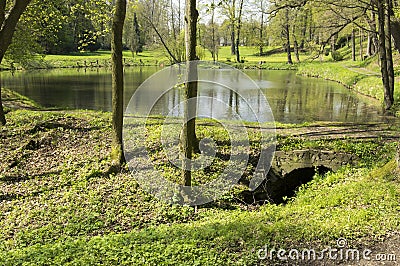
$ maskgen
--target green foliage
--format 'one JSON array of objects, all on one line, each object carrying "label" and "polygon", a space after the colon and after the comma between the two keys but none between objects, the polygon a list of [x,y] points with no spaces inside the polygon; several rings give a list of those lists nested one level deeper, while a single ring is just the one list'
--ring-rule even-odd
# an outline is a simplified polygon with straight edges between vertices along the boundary
[{"label": "green foliage", "polygon": [[[1,131],[2,167],[9,169],[7,175],[0,174],[0,191],[9,197],[0,202],[0,265],[92,264],[113,265],[216,265],[253,265],[257,263],[256,251],[266,245],[278,245],[283,248],[307,242],[317,246],[334,243],[339,236],[354,240],[362,237],[368,240],[377,238],[392,230],[400,230],[398,202],[400,187],[399,178],[393,172],[396,165],[391,161],[383,167],[372,170],[366,164],[360,169],[345,168],[336,173],[316,177],[310,184],[304,185],[287,205],[266,205],[250,211],[237,208],[232,204],[230,209],[200,207],[196,213],[193,207],[171,206],[158,201],[142,190],[129,173],[122,173],[117,175],[107,174],[110,160],[109,154],[110,114],[90,111],[48,112],[19,110],[10,112],[8,128]],[[342,141],[302,141],[289,138],[279,138],[279,149],[316,147],[355,153],[371,165],[388,160],[394,152],[395,144],[390,143]],[[226,131],[205,119],[198,127],[200,137],[212,136],[220,145],[230,139]],[[159,149],[158,140],[160,119],[149,120],[148,126],[151,131],[148,140],[148,146],[155,154]],[[221,201],[232,201],[242,188],[237,187]],[[255,147],[260,135],[250,130],[249,134],[251,146]],[[42,143],[38,150],[25,149],[27,141]],[[20,158],[17,166],[11,169],[7,168],[9,159]],[[278,125],[287,128],[309,126],[305,125]],[[51,149],[53,155],[46,157],[46,149]],[[17,135],[19,142],[12,141]],[[16,176],[26,178],[19,181]]]},{"label": "green foliage", "polygon": [[335,52],[331,52],[333,53],[331,54],[334,61],[341,61],[345,58],[344,57],[341,53],[340,51],[333,51]]},{"label": "green foliage", "polygon": [[[63,230],[57,239],[34,245],[20,245],[18,240],[12,248],[0,250],[0,264],[5,265],[15,265],[20,264],[31,265],[63,264],[142,265],[213,265],[217,264],[232,265],[253,265],[257,263],[256,252],[266,245],[281,248],[297,247],[306,242],[312,247],[317,249],[329,244],[334,245],[337,238],[344,237],[351,241],[362,238],[367,242],[384,235],[390,230],[398,230],[400,225],[398,201],[400,184],[393,174],[394,165],[391,161],[387,166],[375,170],[361,169],[344,169],[335,174],[331,173],[324,177],[318,176],[310,183],[301,187],[296,197],[286,205],[266,205],[254,211],[236,210],[198,209],[198,220],[187,223],[152,226],[128,232],[119,231],[92,237],[78,235],[74,237],[63,237],[68,231],[68,227]],[[91,217],[78,227],[82,228],[94,222],[99,218],[93,217],[93,211],[87,208],[99,201],[90,200],[80,208],[86,209],[86,216]],[[157,204],[153,207],[160,209],[163,217],[168,217],[169,213],[173,213],[181,207],[167,206],[161,208]],[[36,239],[43,239],[45,230],[36,231]],[[54,231],[54,227],[48,227],[46,231]],[[81,192],[87,191],[83,185]],[[109,210],[108,215],[112,215],[113,211]],[[70,222],[72,217],[65,220]]]}]

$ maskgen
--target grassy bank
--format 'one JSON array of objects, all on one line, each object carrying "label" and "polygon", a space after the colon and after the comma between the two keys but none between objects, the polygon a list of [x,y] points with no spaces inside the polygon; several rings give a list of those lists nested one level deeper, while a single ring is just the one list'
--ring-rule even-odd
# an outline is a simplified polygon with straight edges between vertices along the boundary
[{"label": "grassy bank", "polygon": [[[340,83],[350,89],[352,89],[364,95],[372,97],[377,99],[383,102],[383,89],[382,80],[379,73],[369,71],[361,66],[355,65],[350,60],[345,62],[331,62],[321,63],[317,62],[313,63],[304,63],[298,66],[298,74],[313,77],[321,78],[334,81]],[[400,91],[399,93],[400,84],[398,79],[396,79],[395,90],[395,96],[396,102],[400,102]]]},{"label": "grassy bank", "polygon": [[[400,208],[398,202],[400,195],[400,181],[394,158],[396,143],[378,138],[357,140],[349,138],[330,140],[315,140],[294,136],[290,130],[308,130],[312,125],[279,125],[287,134],[280,133],[278,149],[285,150],[305,148],[319,148],[356,153],[364,162],[357,168],[345,167],[336,173],[329,173],[324,176],[316,176],[312,182],[302,186],[295,197],[283,205],[268,204],[261,206],[247,205],[228,196],[215,204],[201,207],[196,211],[192,207],[173,206],[162,203],[141,189],[129,172],[109,175],[111,131],[110,113],[90,111],[46,111],[15,108],[11,106],[7,115],[8,126],[0,128],[0,265],[227,265],[253,265],[260,262],[257,257],[257,251],[267,245],[271,248],[303,248],[310,247],[321,250],[328,245],[335,247],[339,236],[348,239],[350,247],[374,247],[375,252],[386,252],[380,248],[383,241],[391,241],[389,235],[400,231]],[[208,121],[200,121],[198,128],[205,138],[209,133],[219,143],[226,143],[227,135],[226,131]],[[149,123],[148,147],[158,147],[159,119]],[[398,132],[398,128],[387,126],[387,130]],[[258,136],[250,134],[250,141],[256,141]],[[324,125],[329,128],[335,125]]]},{"label": "grassy bank", "polygon": [[[9,70],[13,68],[20,69],[40,69],[63,68],[93,68],[98,67],[107,68],[111,68],[111,51],[97,51],[95,52],[86,52],[64,55],[54,55],[38,56],[24,66],[13,64],[13,65],[5,60],[1,66],[1,68]],[[170,62],[162,49],[158,49],[151,51],[145,51],[142,53],[133,56],[130,51],[123,51],[124,65],[127,66],[157,66],[170,64]]]}]

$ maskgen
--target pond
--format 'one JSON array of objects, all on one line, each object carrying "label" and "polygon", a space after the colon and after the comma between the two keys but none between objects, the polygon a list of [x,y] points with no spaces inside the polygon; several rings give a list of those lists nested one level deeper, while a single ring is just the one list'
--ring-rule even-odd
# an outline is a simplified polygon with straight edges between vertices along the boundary
[{"label": "pond", "polygon": [[[248,70],[244,72],[257,83],[261,89],[250,91],[251,99],[247,99],[254,112],[262,114],[269,111],[269,107],[259,100],[264,93],[268,101],[276,122],[286,123],[299,123],[317,121],[352,122],[368,122],[381,120],[379,109],[370,104],[369,100],[354,93],[334,82],[311,78],[298,76],[292,71]],[[111,111],[111,70],[103,69],[57,69],[55,70],[41,70],[17,72],[13,74],[9,72],[2,72],[2,86],[16,91],[34,100],[45,107],[57,107],[75,109],[89,109]],[[244,120],[253,121],[253,116],[246,111],[245,102],[240,96],[227,89],[220,86],[200,86],[199,95],[206,96],[229,104],[240,116]],[[140,84],[161,69],[156,67],[131,67],[125,69],[125,100],[126,104]],[[166,115],[181,98],[180,93],[176,90],[171,90],[157,104],[154,108],[155,112]],[[198,104],[201,110],[212,113],[227,112],[219,108],[213,108],[213,101]],[[135,104],[140,105],[146,104],[145,100],[138,100]],[[224,79],[224,75],[220,75],[218,79]],[[176,115],[180,115],[178,110]]]}]

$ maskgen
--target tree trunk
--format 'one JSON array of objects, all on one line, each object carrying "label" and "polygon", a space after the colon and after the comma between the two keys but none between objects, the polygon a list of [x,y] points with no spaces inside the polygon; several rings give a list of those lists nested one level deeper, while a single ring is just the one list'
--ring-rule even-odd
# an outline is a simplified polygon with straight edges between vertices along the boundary
[{"label": "tree trunk", "polygon": [[0,124],[4,126],[6,123],[5,113],[4,112],[2,103],[2,99],[1,92],[2,92],[1,85],[0,86]]},{"label": "tree trunk", "polygon": [[369,56],[371,56],[375,55],[378,51],[379,44],[378,43],[377,29],[376,20],[376,15],[374,11],[371,11],[371,18],[366,17],[370,28],[370,32],[368,34],[369,37],[368,42],[368,50]]},{"label": "tree trunk", "polygon": [[260,40],[259,55],[262,56],[264,52],[263,51],[264,44],[263,40],[264,36],[264,9],[263,2],[265,0],[261,0],[260,5],[261,3],[261,19],[259,35]]},{"label": "tree trunk", "polygon": [[[293,25],[292,30],[293,39],[294,39],[293,43],[294,47],[294,51],[297,63],[298,62],[300,62],[299,47],[298,42],[296,36],[296,27],[297,26]],[[297,19],[297,15],[296,13],[296,17]]]},{"label": "tree trunk", "polygon": [[241,20],[243,8],[244,0],[241,0],[240,3],[238,18],[237,28],[236,43],[236,60],[239,64],[241,62],[240,53],[240,42],[241,24]]},{"label": "tree trunk", "polygon": [[123,153],[123,140],[122,136],[123,124],[123,106],[124,102],[123,95],[124,87],[123,56],[122,54],[123,50],[122,39],[124,23],[126,14],[126,7],[127,3],[126,0],[117,0],[112,25],[112,39],[111,43],[112,55],[112,130],[112,150],[111,157],[113,166],[120,168],[125,161]]},{"label": "tree trunk", "polygon": [[160,33],[157,28],[151,20],[147,18],[151,26],[156,33],[165,49],[175,64],[178,63],[180,63],[180,59],[179,61],[176,57],[171,51],[165,42],[164,39]]},{"label": "tree trunk", "polygon": [[306,34],[307,30],[308,20],[308,12],[309,11],[305,12],[304,18],[304,22],[302,28],[301,38],[300,49],[304,49],[305,45]]},{"label": "tree trunk", "polygon": [[382,80],[384,88],[384,98],[385,110],[389,110],[393,103],[391,100],[390,93],[389,76],[388,71],[388,67],[386,51],[386,46],[385,23],[385,11],[384,4],[381,2],[384,0],[377,0],[378,16],[378,25],[379,45],[380,65],[382,76]]},{"label": "tree trunk", "polygon": [[297,40],[295,38],[294,43],[294,49],[297,63],[298,62],[300,62],[299,48]]},{"label": "tree trunk", "polygon": [[217,46],[216,42],[215,29],[215,0],[213,0],[212,5],[212,15],[211,19],[212,33],[212,54],[213,62],[216,62]]},{"label": "tree trunk", "polygon": [[172,36],[175,41],[177,36],[176,32],[175,21],[175,16],[173,4],[173,0],[170,1],[171,12],[171,16],[172,32]]},{"label": "tree trunk", "polygon": [[400,20],[399,22],[398,18],[394,18],[394,20],[392,20],[391,27],[392,36],[394,41],[394,48],[398,51],[400,52]]},{"label": "tree trunk", "polygon": [[392,43],[391,22],[391,18],[392,10],[392,0],[386,0],[386,6],[385,27],[386,31],[385,32],[386,39],[385,42],[386,48],[387,66],[388,70],[389,86],[390,94],[389,96],[390,100],[392,106],[394,102],[394,89],[395,83],[394,68],[392,50]]},{"label": "tree trunk", "polygon": [[235,31],[236,25],[235,20],[236,22],[236,0],[233,0],[232,3],[231,18],[231,55],[235,55],[236,54],[235,39],[236,41],[235,35]]},{"label": "tree trunk", "polygon": [[[0,65],[6,52],[12,41],[15,29],[20,18],[23,12],[25,11],[31,0],[15,0],[13,5],[11,9],[7,12],[6,7],[6,0],[1,0],[0,3]],[[1,84],[0,86],[0,124],[5,126],[6,122],[4,111],[2,106],[1,89]]]},{"label": "tree trunk", "polygon": [[352,60],[355,61],[356,61],[356,48],[355,33],[355,29],[353,29],[352,32],[352,38],[351,36],[352,40]]},{"label": "tree trunk", "polygon": [[195,149],[196,141],[197,140],[195,131],[196,123],[195,125],[196,109],[196,105],[197,89],[198,85],[197,81],[198,77],[197,64],[196,60],[198,60],[196,52],[197,24],[198,17],[199,15],[196,6],[196,0],[187,0],[186,5],[186,15],[185,19],[186,27],[185,35],[186,47],[187,69],[187,81],[185,85],[184,95],[186,103],[184,107],[184,119],[183,130],[181,136],[181,144],[183,152],[182,169],[182,185],[187,186],[191,186],[191,167],[190,160],[192,159],[192,155]]},{"label": "tree trunk", "polygon": [[287,63],[289,64],[293,64],[292,58],[291,56],[291,52],[290,35],[289,17],[289,8],[286,8],[286,17],[285,28],[286,38],[287,38],[286,42],[287,58],[288,58]]},{"label": "tree trunk", "polygon": [[359,35],[360,41],[359,39],[360,51],[360,60],[362,61],[364,60],[363,41],[363,32],[361,28],[359,30]]},{"label": "tree trunk", "polygon": [[368,36],[367,49],[367,55],[368,57],[372,56],[373,52],[372,54],[372,36],[370,32],[368,32]]},{"label": "tree trunk", "polygon": [[[400,21],[399,19],[395,17],[395,15],[393,7],[393,2],[391,1],[390,0],[388,4],[389,8],[389,14],[391,17],[391,34],[393,38],[394,42],[394,48],[398,51],[400,52]],[[398,6],[397,0],[396,2],[395,0],[395,5]]]}]

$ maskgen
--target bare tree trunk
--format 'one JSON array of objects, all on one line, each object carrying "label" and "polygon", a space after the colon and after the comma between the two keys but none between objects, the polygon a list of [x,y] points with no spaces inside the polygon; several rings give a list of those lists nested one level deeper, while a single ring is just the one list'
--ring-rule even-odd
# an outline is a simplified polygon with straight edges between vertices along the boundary
[{"label": "bare tree trunk", "polygon": [[236,44],[236,60],[239,64],[241,62],[240,53],[240,42],[241,24],[241,20],[243,8],[244,0],[240,0],[240,4],[238,18],[237,27]]},{"label": "bare tree trunk", "polygon": [[236,0],[233,0],[232,3],[231,18],[231,55],[235,55],[236,53],[236,49],[235,42],[236,38],[235,38],[236,18]]},{"label": "bare tree trunk", "polygon": [[[393,38],[394,42],[394,48],[398,51],[400,52],[400,20],[395,16],[393,7],[393,3],[391,0],[388,4],[389,8],[389,14],[391,17],[391,34]],[[396,0],[394,3],[397,7],[398,5],[398,4]]]},{"label": "bare tree trunk", "polygon": [[199,15],[196,6],[196,0],[187,0],[186,5],[186,18],[185,16],[186,29],[185,33],[186,43],[187,71],[187,81],[185,85],[185,99],[186,103],[184,109],[184,121],[183,130],[181,136],[181,144],[183,152],[182,169],[182,184],[186,186],[191,186],[191,168],[190,161],[194,152],[196,143],[196,135],[195,130],[196,126],[195,122],[196,112],[196,103],[194,102],[197,95],[198,84],[197,82],[198,76],[196,59],[198,60],[196,52],[197,24],[198,17]]},{"label": "bare tree trunk", "polygon": [[4,126],[6,123],[5,113],[4,112],[2,103],[2,99],[1,92],[2,92],[1,85],[0,86],[0,124]]},{"label": "bare tree trunk", "polygon": [[352,38],[351,36],[352,40],[352,60],[355,61],[356,61],[356,48],[355,33],[355,29],[353,29],[352,32]]},{"label": "bare tree trunk", "polygon": [[[6,10],[6,6],[7,0],[0,0],[0,63],[1,63],[9,46],[11,44],[15,29],[20,18],[23,12],[25,11],[31,0],[15,0],[13,5],[9,11]],[[6,121],[4,111],[2,106],[1,89],[0,85],[0,121],[1,125],[5,125]]]},{"label": "bare tree trunk", "polygon": [[264,0],[262,0],[260,1],[261,7],[261,19],[259,35],[260,41],[259,53],[261,57],[263,54],[263,48],[264,44],[263,40],[264,36]]},{"label": "bare tree trunk", "polygon": [[[299,47],[298,42],[296,36],[296,28],[295,23],[292,28],[292,33],[294,41],[293,40],[294,47],[294,51],[297,63],[298,62],[300,62]],[[296,20],[297,18],[297,13],[296,15]]]},{"label": "bare tree trunk", "polygon": [[148,18],[147,19],[151,26],[156,33],[160,40],[162,44],[173,61],[175,63],[180,63],[180,62],[176,57],[171,51],[165,42],[164,39],[160,33],[157,28],[152,21]]},{"label": "bare tree trunk", "polygon": [[378,14],[378,24],[379,46],[380,64],[382,76],[382,80],[384,87],[384,98],[385,110],[389,110],[393,103],[390,96],[390,89],[389,80],[388,67],[386,51],[386,45],[385,22],[385,10],[383,0],[377,0]]},{"label": "bare tree trunk", "polygon": [[387,63],[389,82],[389,86],[390,94],[389,96],[391,104],[395,103],[394,102],[394,87],[395,83],[394,68],[392,52],[392,35],[391,28],[392,30],[391,24],[392,4],[392,0],[386,0],[386,9],[385,24],[386,32],[385,30],[386,42],[385,40],[386,50]]},{"label": "bare tree trunk", "polygon": [[293,64],[292,58],[291,55],[291,51],[290,34],[289,17],[289,8],[286,8],[286,15],[285,20],[286,18],[285,25],[286,41],[287,59],[288,57],[287,63],[289,64]]},{"label": "bare tree trunk", "polygon": [[362,61],[364,60],[363,41],[363,32],[361,28],[359,30],[359,35],[360,41],[359,39],[360,51],[360,60]]},{"label": "bare tree trunk", "polygon": [[398,51],[400,52],[400,20],[399,22],[398,18],[394,18],[394,19],[391,24],[391,29],[392,35],[394,42],[394,48]]},{"label": "bare tree trunk", "polygon": [[372,40],[372,36],[370,32],[368,32],[368,36],[367,39],[368,37],[367,50],[367,55],[368,57],[372,56],[373,52],[372,54],[372,44],[373,46]]},{"label": "bare tree trunk", "polygon": [[308,11],[305,12],[303,27],[302,29],[301,38],[300,49],[304,49],[305,45],[306,33],[307,33],[308,17]]},{"label": "bare tree trunk", "polygon": [[295,38],[294,43],[294,49],[297,63],[298,62],[300,62],[300,59],[299,48],[297,40]]},{"label": "bare tree trunk", "polygon": [[212,5],[212,15],[211,19],[212,31],[212,52],[213,62],[216,62],[217,47],[215,35],[215,0],[213,0]]},{"label": "bare tree trunk", "polygon": [[173,4],[173,0],[170,1],[171,12],[171,16],[172,32],[172,36],[174,40],[176,40],[176,36],[177,36],[176,32],[175,21],[175,14]]},{"label": "bare tree trunk", "polygon": [[122,136],[123,126],[123,107],[124,101],[123,97],[124,85],[123,60],[123,54],[122,56],[123,48],[122,39],[124,23],[126,14],[126,7],[127,3],[126,0],[116,0],[116,5],[112,25],[112,39],[111,43],[112,53],[112,130],[112,148],[111,157],[113,166],[120,168],[125,161],[123,153],[123,140]]},{"label": "bare tree trunk", "polygon": [[375,55],[378,51],[379,44],[378,43],[377,29],[376,20],[376,15],[374,11],[371,11],[371,15],[370,19],[367,15],[367,19],[370,29],[370,30],[368,34],[368,48],[367,52],[370,53],[367,55],[371,56]]}]

